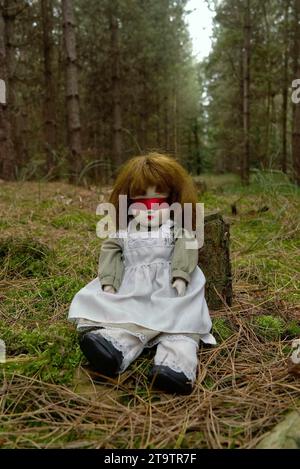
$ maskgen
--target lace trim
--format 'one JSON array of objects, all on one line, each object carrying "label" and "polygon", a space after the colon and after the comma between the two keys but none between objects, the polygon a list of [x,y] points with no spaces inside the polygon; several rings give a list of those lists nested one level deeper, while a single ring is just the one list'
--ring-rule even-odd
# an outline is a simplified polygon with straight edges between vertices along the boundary
[{"label": "lace trim", "polygon": [[[134,332],[126,329],[124,329],[124,331],[133,336],[137,338],[141,341],[142,344],[145,344],[148,340],[146,336],[146,335],[143,334],[138,332]],[[114,330],[118,328],[108,327],[104,327],[108,330]]]},{"label": "lace trim", "polygon": [[121,344],[118,340],[108,334],[110,333],[104,329],[100,329],[96,331],[93,331],[94,334],[99,334],[105,338],[107,340],[112,343],[112,344],[118,351],[122,352],[123,356],[125,356],[125,354],[129,352],[129,347],[126,347],[126,344]]},{"label": "lace trim", "polygon": [[[116,327],[108,326],[104,323],[100,323],[92,321],[86,320],[85,320],[80,325],[78,320],[78,325],[77,329],[81,329],[93,327],[91,328],[98,328],[92,332],[96,333],[100,333],[100,334],[105,330],[109,330],[113,331],[119,329],[121,329],[120,327]],[[126,329],[122,329],[123,330],[136,337],[144,344],[148,341],[147,337],[143,334],[138,332],[134,332]]]},{"label": "lace trim", "polygon": [[190,380],[193,384],[196,379],[196,374],[197,368],[193,369],[184,367],[185,366],[180,366],[180,364],[176,363],[172,360],[166,358],[159,363],[158,362],[154,363],[157,365],[161,365],[169,367],[169,368],[178,373],[182,373],[188,378],[189,382]]},{"label": "lace trim", "polygon": [[127,263],[129,264],[125,265],[125,270],[131,269],[129,270],[134,270],[138,269],[142,267],[149,267],[159,265],[163,265],[170,269],[171,267],[171,261],[162,260],[160,261],[154,261],[150,263],[145,263],[133,264]]},{"label": "lace trim", "polygon": [[165,334],[161,337],[159,337],[154,339],[147,344],[146,347],[151,347],[156,345],[161,342],[163,342],[166,340],[171,342],[175,342],[182,341],[182,340],[187,341],[196,345],[197,349],[199,348],[199,343],[190,337],[183,335],[175,334],[165,335]]},{"label": "lace trim", "polygon": [[134,249],[139,249],[144,248],[142,249],[153,247],[165,248],[166,247],[173,248],[174,244],[171,239],[170,239],[166,237],[162,237],[164,238],[146,239],[129,239],[126,241],[125,250],[130,251]]},{"label": "lace trim", "polygon": [[139,333],[132,333],[129,331],[125,331],[140,340],[140,344],[133,345],[129,345],[124,342],[121,342],[110,334],[112,331],[116,331],[118,328],[110,328],[100,329],[94,332],[94,333],[102,335],[105,339],[109,341],[115,348],[121,352],[123,356],[123,360],[120,368],[120,372],[125,371],[130,364],[140,355],[144,347],[143,341],[147,340],[143,334]]},{"label": "lace trim", "polygon": [[[197,349],[199,349],[199,345],[198,342],[190,337],[183,335],[171,334],[169,335],[164,335],[163,337],[159,337],[149,344],[149,348],[151,345],[151,347],[157,344],[162,341],[166,340],[174,342],[184,340],[188,341],[197,345]],[[215,338],[212,334],[208,333],[206,334],[199,334],[199,337],[202,342],[206,344],[216,345],[217,343]]]}]

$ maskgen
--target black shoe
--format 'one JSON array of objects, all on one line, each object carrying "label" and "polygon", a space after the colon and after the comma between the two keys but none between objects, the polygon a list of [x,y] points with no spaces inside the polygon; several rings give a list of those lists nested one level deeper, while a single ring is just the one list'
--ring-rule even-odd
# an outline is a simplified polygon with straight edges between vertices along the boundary
[{"label": "black shoe", "polygon": [[185,394],[190,394],[193,388],[192,384],[185,375],[183,372],[179,373],[174,371],[168,367],[160,365],[155,365],[151,371],[150,376],[150,380],[154,387],[159,389],[168,393]]},{"label": "black shoe", "polygon": [[91,332],[87,332],[80,337],[79,342],[80,347],[82,351],[93,367],[96,371],[106,376],[112,377],[116,375],[120,370],[121,365],[123,360],[123,356],[122,352],[118,350],[108,341],[100,335]]}]

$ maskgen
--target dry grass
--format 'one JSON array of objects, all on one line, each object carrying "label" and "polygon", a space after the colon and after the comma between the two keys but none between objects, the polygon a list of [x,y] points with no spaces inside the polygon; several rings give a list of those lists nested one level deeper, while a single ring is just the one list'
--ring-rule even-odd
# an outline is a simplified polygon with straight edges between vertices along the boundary
[{"label": "dry grass", "polygon": [[286,411],[299,405],[300,382],[288,374],[284,351],[285,343],[263,343],[237,315],[231,315],[231,323],[234,327],[234,334],[215,349],[202,349],[200,353],[200,367],[196,388],[190,397],[175,397],[151,391],[148,386],[147,378],[143,372],[143,359],[131,370],[121,376],[119,382],[111,381],[97,388],[93,399],[77,394],[67,387],[43,382],[37,379],[16,374],[4,379],[1,395],[1,437],[2,445],[15,448],[34,447],[38,448],[65,447],[114,448],[189,448],[193,447],[224,448],[254,448],[264,433],[280,420]]},{"label": "dry grass", "polygon": [[[108,380],[96,385],[85,384],[90,394],[78,393],[72,378],[73,372],[80,364],[83,375],[89,380],[85,363],[76,347],[74,330],[65,322],[70,297],[78,285],[69,286],[68,278],[82,284],[89,280],[97,261],[98,244],[93,241],[94,233],[83,228],[90,220],[85,216],[79,220],[58,217],[80,210],[86,214],[93,213],[99,193],[60,184],[48,184],[41,189],[37,184],[25,183],[22,188],[12,184],[2,185],[2,201],[0,207],[6,225],[2,231],[2,237],[21,236],[26,229],[33,238],[45,243],[55,251],[56,256],[47,278],[41,277],[9,279],[3,275],[0,281],[2,302],[0,313],[1,334],[7,334],[9,360],[2,370],[2,383],[0,387],[0,447],[9,448],[254,448],[265,433],[277,423],[289,409],[299,408],[300,380],[288,373],[287,360],[290,354],[292,334],[287,332],[289,323],[299,323],[300,312],[297,293],[299,273],[294,271],[295,258],[298,254],[295,211],[290,208],[297,207],[298,195],[280,195],[289,206],[291,213],[273,214],[278,222],[273,238],[279,237],[281,262],[287,265],[286,275],[289,281],[283,283],[260,263],[262,256],[273,255],[274,246],[269,240],[255,241],[259,235],[256,224],[251,232],[253,214],[247,212],[250,198],[265,202],[267,195],[260,192],[251,193],[242,207],[237,220],[232,219],[233,256],[235,280],[234,288],[235,300],[232,307],[211,313],[216,325],[220,319],[226,322],[227,332],[216,348],[201,348],[199,356],[199,372],[195,389],[190,397],[175,397],[152,390],[147,378],[151,353],[144,355],[116,381]],[[257,327],[256,319],[268,314],[283,320],[287,330],[267,337]],[[223,204],[225,214],[230,215],[230,203],[237,198],[238,188],[223,194],[216,191],[207,195],[207,203],[213,206]],[[239,235],[246,225],[249,232],[249,239]],[[219,338],[224,334],[216,327],[216,333]],[[271,197],[267,201],[271,208],[274,201]],[[59,274],[61,282],[53,283]],[[287,246],[283,242],[286,238],[291,241]],[[30,223],[24,223],[29,214]],[[62,195],[72,202],[63,201]],[[57,359],[65,354],[64,361]]]}]

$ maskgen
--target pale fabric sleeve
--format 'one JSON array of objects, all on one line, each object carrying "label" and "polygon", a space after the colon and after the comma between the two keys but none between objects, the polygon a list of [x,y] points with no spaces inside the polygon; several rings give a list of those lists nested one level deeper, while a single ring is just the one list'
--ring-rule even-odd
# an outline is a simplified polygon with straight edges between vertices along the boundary
[{"label": "pale fabric sleeve", "polygon": [[185,230],[176,231],[174,235],[175,239],[175,245],[173,254],[171,262],[171,279],[172,283],[177,277],[183,279],[188,283],[190,282],[191,276],[198,263],[198,248],[196,242],[193,249],[187,248],[187,243],[191,243],[191,240],[195,240],[195,237]]},{"label": "pale fabric sleeve", "polygon": [[98,276],[102,286],[109,285],[113,286],[117,291],[121,284],[123,276],[124,271],[123,252],[123,246],[122,242],[119,238],[110,236],[102,243],[99,261]]}]

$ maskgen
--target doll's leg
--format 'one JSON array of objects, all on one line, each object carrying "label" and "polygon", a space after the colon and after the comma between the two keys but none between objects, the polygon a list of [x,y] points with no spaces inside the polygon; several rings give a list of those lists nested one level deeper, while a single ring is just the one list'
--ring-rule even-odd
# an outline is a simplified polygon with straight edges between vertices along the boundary
[{"label": "doll's leg", "polygon": [[197,367],[198,363],[197,353],[198,349],[198,342],[192,338],[181,334],[161,334],[157,348],[156,354],[154,360],[154,366],[151,374],[151,378],[153,385],[167,392],[187,394],[192,391],[194,382],[196,378]]},{"label": "doll's leg", "polygon": [[80,340],[80,345],[83,352],[95,369],[101,373],[108,376],[112,376],[118,373],[125,371],[130,364],[141,354],[146,344],[153,336],[150,337],[146,334],[139,333],[137,325],[137,331],[132,327],[128,330],[122,327],[107,327],[95,330],[84,334]]}]

